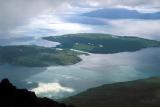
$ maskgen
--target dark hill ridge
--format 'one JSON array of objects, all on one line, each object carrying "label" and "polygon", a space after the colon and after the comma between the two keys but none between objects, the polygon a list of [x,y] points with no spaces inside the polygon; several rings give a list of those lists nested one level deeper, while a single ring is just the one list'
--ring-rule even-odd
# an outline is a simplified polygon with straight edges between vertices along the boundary
[{"label": "dark hill ridge", "polygon": [[75,96],[69,98],[65,100],[65,102],[74,104],[75,106],[80,107],[160,107],[160,77],[154,77],[156,78],[151,78],[142,80],[138,80],[134,81],[117,83],[104,85],[102,86],[90,89]]},{"label": "dark hill ridge", "polygon": [[73,106],[66,106],[65,104],[56,102],[56,101],[51,100],[47,98],[38,98],[35,94],[34,92],[31,92],[25,89],[18,89],[10,83],[8,79],[5,79],[0,82],[0,107],[75,107]]}]

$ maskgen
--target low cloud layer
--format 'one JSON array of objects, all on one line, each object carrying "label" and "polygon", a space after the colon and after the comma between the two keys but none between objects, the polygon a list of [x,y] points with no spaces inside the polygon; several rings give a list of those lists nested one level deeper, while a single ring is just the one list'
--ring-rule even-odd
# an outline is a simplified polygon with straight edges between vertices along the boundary
[{"label": "low cloud layer", "polygon": [[0,31],[1,33],[12,29],[19,25],[25,24],[27,20],[28,21],[31,18],[43,13],[43,12],[48,11],[52,8],[55,9],[59,7],[57,6],[63,5],[61,4],[66,2],[59,2],[58,2],[54,0],[53,1],[51,0],[1,0],[0,3]]},{"label": "low cloud layer", "polygon": [[46,11],[53,10],[61,11],[65,11],[68,9],[66,8],[77,7],[83,7],[84,9],[84,6],[88,7],[89,5],[95,7],[93,6],[101,7],[105,7],[109,6],[112,7],[119,6],[138,7],[146,7],[150,9],[153,8],[160,8],[160,0],[58,0],[60,1],[56,0],[0,0],[0,32],[13,28],[16,26],[26,22],[27,19],[28,21],[31,17],[35,17],[37,15],[41,14]]},{"label": "low cloud layer", "polygon": [[153,7],[157,8],[155,7],[159,8],[160,6],[160,1],[158,0],[87,0],[88,2],[89,3],[94,6],[121,6],[136,7],[142,7],[140,6],[145,7]]},{"label": "low cloud layer", "polygon": [[[59,13],[57,14],[63,13],[62,16],[65,14],[70,14],[75,12],[76,14],[82,11],[86,11],[99,8],[114,7],[123,7],[139,9],[156,10],[160,10],[160,0],[0,0],[0,38],[2,43],[2,39],[5,40],[9,38],[16,38],[17,36],[14,32],[17,27],[21,26],[28,25],[32,19],[40,15],[50,13]],[[74,33],[82,31],[88,31],[89,28],[82,25],[83,26],[81,26],[77,24],[65,23],[65,25],[61,23],[58,24],[54,24],[54,27],[52,23],[53,30],[55,27],[56,29],[55,30],[63,30],[70,31],[67,33],[71,33],[69,32],[72,31],[72,28],[76,29]],[[21,37],[19,36],[21,38],[22,38],[23,34]],[[60,25],[62,24],[63,26]]]}]

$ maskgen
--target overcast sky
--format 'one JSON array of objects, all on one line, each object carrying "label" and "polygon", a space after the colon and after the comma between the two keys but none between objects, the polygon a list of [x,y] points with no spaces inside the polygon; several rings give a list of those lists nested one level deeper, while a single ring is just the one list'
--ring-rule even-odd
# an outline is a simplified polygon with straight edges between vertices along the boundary
[{"label": "overcast sky", "polygon": [[[0,0],[0,41],[2,41],[2,38],[9,38],[14,37],[14,34],[11,33],[16,31],[15,30],[15,29],[19,29],[20,26],[24,26],[21,29],[25,26],[32,22],[30,21],[42,15],[44,18],[44,13],[46,18],[47,15],[45,14],[50,13],[59,13],[57,14],[64,13],[76,13],[88,11],[95,9],[101,8],[114,7],[123,7],[131,9],[135,9],[146,12],[160,11],[160,0]],[[87,31],[84,29],[91,30],[91,28],[87,28],[86,26],[81,26],[77,24],[73,24],[75,27],[81,31]],[[55,19],[55,22],[53,21],[50,22],[54,23],[62,23],[64,22],[57,18],[57,16],[53,17],[54,16],[50,17],[48,14],[49,18],[46,19],[48,19],[52,18]],[[68,25],[70,23],[67,23],[66,27],[70,26],[71,28],[72,24]],[[64,29],[59,29],[62,30],[66,30]],[[33,21],[32,24],[33,26]]]}]

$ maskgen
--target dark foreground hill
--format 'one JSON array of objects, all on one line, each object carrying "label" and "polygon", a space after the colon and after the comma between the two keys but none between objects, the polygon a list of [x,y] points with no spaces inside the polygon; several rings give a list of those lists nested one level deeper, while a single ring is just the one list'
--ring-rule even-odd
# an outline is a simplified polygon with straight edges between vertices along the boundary
[{"label": "dark foreground hill", "polygon": [[78,107],[160,107],[160,78],[148,78],[150,79],[139,80],[135,81],[118,83],[100,86],[100,87],[90,89],[85,92],[79,94],[75,96],[71,97],[64,101],[68,102],[66,103],[71,103]]},{"label": "dark foreground hill", "polygon": [[[56,102],[56,101],[51,100],[47,98],[39,98],[35,95],[36,94],[25,89],[18,89],[14,86],[6,79],[5,79],[1,81],[0,86],[0,107],[67,107],[65,104]],[[67,106],[69,107],[73,107],[74,106]]]}]

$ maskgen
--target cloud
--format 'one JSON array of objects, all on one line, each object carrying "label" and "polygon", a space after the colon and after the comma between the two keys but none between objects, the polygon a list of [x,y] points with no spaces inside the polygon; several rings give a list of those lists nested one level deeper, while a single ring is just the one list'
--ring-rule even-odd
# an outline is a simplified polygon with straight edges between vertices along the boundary
[{"label": "cloud", "polygon": [[160,1],[158,0],[87,0],[87,2],[94,6],[95,5],[96,6],[101,5],[116,6],[120,5],[129,6],[146,6],[150,5],[155,6],[159,6],[160,5]]},{"label": "cloud", "polygon": [[65,93],[73,93],[75,90],[71,88],[61,86],[59,83],[39,83],[38,87],[31,90],[32,92],[33,90],[36,94],[41,95],[43,94],[47,96],[48,97],[56,96],[60,96],[60,94]]},{"label": "cloud", "polygon": [[0,3],[0,16],[1,14],[0,22],[1,24],[0,29],[3,31],[5,31],[14,27],[20,24],[20,23],[24,23],[25,21],[26,20],[32,16],[33,16],[38,13],[38,11],[42,9],[41,5],[40,3],[42,2],[38,3],[37,5],[39,8],[39,10],[38,9],[36,6],[36,4],[35,0],[31,1],[32,0],[23,1],[25,0],[1,0]]},{"label": "cloud", "polygon": [[0,31],[1,33],[9,29],[13,28],[18,25],[20,25],[24,23],[32,17],[34,17],[42,13],[50,10],[65,11],[68,9],[70,9],[74,10],[74,8],[78,8],[80,11],[81,9],[77,7],[82,7],[82,9],[84,8],[83,5],[87,6],[86,7],[90,5],[91,6],[98,6],[100,7],[105,6],[103,7],[110,6],[122,6],[135,7],[139,6],[151,8],[151,7],[160,8],[160,1],[158,0],[0,0]]},{"label": "cloud", "polygon": [[114,7],[122,7],[126,8],[139,10],[141,11],[145,11],[149,12],[147,11],[154,12],[152,11],[156,12],[154,11],[160,11],[160,0],[87,0],[87,3],[92,6],[95,7],[103,8]]},{"label": "cloud", "polygon": [[[82,8],[78,6],[78,3],[82,1],[74,0],[0,0],[0,39],[4,39],[17,36],[18,35],[13,34],[13,33],[17,27],[21,26],[26,25],[31,22],[33,17],[34,18],[38,16],[43,14],[54,13],[60,14],[61,13],[65,14],[64,13],[68,12],[68,14],[73,12],[71,11],[76,11],[76,14],[78,10],[87,10],[84,8],[85,9],[80,9]],[[71,24],[67,24],[62,27],[71,28]],[[80,28],[78,25],[74,25],[75,27],[75,28],[79,29]],[[58,29],[64,30],[63,29],[63,28],[59,26]],[[54,20],[53,18],[52,20]],[[20,36],[19,34],[18,36]]]},{"label": "cloud", "polygon": [[45,15],[43,15],[39,17],[37,17],[31,20],[29,24],[28,22],[28,25],[22,26],[19,27],[12,32],[13,33],[16,35],[22,35],[27,34],[27,36],[33,36],[31,37],[36,36],[37,38],[39,37],[51,35],[59,35],[69,33],[74,33],[87,32],[92,30],[91,28],[86,25],[81,24],[77,23],[73,23],[69,22],[66,21],[62,18],[50,13],[51,14]]},{"label": "cloud", "polygon": [[16,27],[16,26],[21,25],[25,23],[31,18],[43,13],[44,12],[52,10],[54,10],[58,13],[60,11],[66,11],[67,9],[71,9],[69,10],[72,11],[77,8],[79,10],[80,10],[87,7],[92,6],[106,7],[111,6],[113,7],[118,6],[139,7],[139,6],[143,7],[152,8],[152,7],[160,9],[160,1],[158,0],[0,0],[0,32],[1,34]]},{"label": "cloud", "polygon": [[145,38],[157,40],[157,39],[160,40],[160,35],[159,37],[160,31],[159,29],[160,25],[160,20],[147,20],[149,21],[141,20],[111,20],[107,21],[110,26],[105,26],[104,28],[102,27],[103,28],[100,27],[98,32],[107,33],[116,34],[114,35],[135,36]]},{"label": "cloud", "polygon": [[[16,31],[17,32],[19,28],[16,27],[27,25],[36,17],[43,14],[54,13],[64,13],[60,15],[77,13],[84,11],[105,7],[118,7],[118,6],[134,8],[142,9],[143,11],[143,8],[159,10],[160,6],[160,1],[158,0],[0,0],[0,37],[1,41],[10,38],[21,37],[25,35],[18,35],[14,32]],[[89,31],[88,26],[76,24],[77,23],[64,23],[66,24],[61,23],[57,23],[55,17],[51,20],[56,24],[52,24],[46,25],[51,28],[52,27],[59,32],[63,30],[69,31],[67,32],[69,33],[84,32]],[[43,22],[38,26],[43,26]],[[23,27],[18,31],[21,32],[23,28]],[[44,31],[41,35],[45,33]],[[32,33],[34,32],[29,32]]]},{"label": "cloud", "polygon": [[25,24],[29,19],[45,12],[52,10],[60,9],[62,5],[63,8],[64,6],[68,0],[63,0],[59,1],[55,0],[0,0],[0,32],[2,33],[7,32],[12,29],[19,25]]}]

